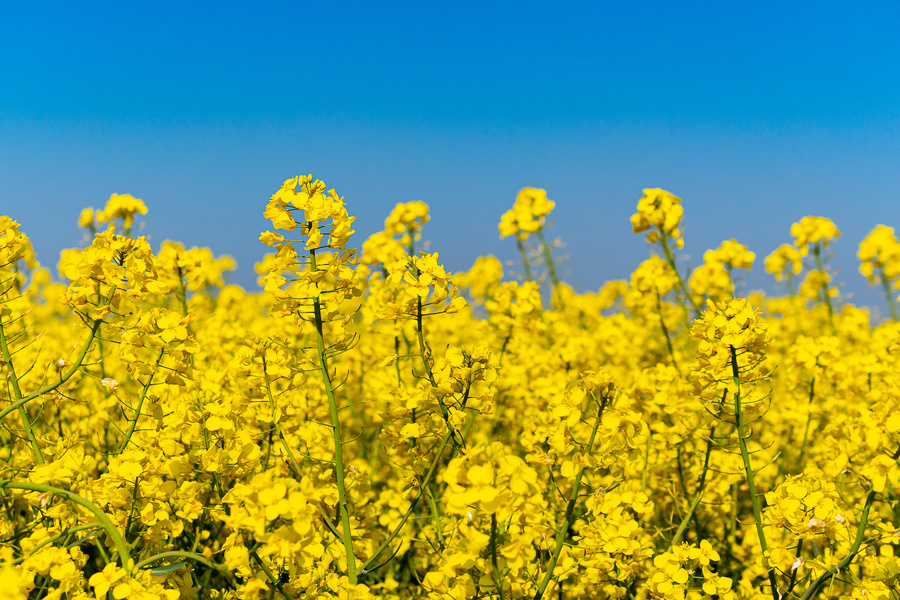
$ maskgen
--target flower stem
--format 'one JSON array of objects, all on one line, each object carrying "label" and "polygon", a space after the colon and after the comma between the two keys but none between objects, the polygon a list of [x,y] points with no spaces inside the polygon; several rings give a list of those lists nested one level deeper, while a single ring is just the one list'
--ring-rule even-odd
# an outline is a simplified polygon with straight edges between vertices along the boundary
[{"label": "flower stem", "polygon": [[[2,356],[7,368],[7,377],[11,384],[15,400],[20,401],[22,396],[17,375],[13,364],[12,357],[7,341],[4,324],[0,321],[0,350],[2,350]],[[17,411],[23,424],[24,429],[29,440],[36,460],[38,464],[43,465],[45,461],[42,455],[40,447],[23,403],[18,405]]]},{"label": "flower stem", "polygon": [[[349,582],[352,586],[357,584],[357,572],[353,550],[352,535],[347,504],[348,504],[344,474],[343,441],[337,405],[330,373],[328,369],[323,330],[324,324],[319,297],[315,297],[313,301],[317,351],[319,359],[319,367],[328,401],[332,426],[335,454],[334,464],[338,494],[338,500],[343,532],[342,540],[345,549]],[[316,264],[315,249],[310,250],[311,262],[310,267],[314,272],[317,268]]]},{"label": "flower stem", "polygon": [[881,280],[882,287],[892,320],[896,321],[898,319],[897,308],[897,302],[894,298],[890,288],[890,285],[882,267]]},{"label": "flower stem", "polygon": [[20,408],[30,401],[54,390],[71,378],[78,370],[83,362],[102,323],[102,320],[95,320],[79,355],[68,371],[63,374],[58,381],[22,397],[0,411],[0,421],[11,412]]},{"label": "flower stem", "polygon": [[685,531],[689,525],[698,506],[702,498],[705,487],[706,478],[709,468],[709,462],[713,443],[712,441],[717,425],[713,425],[710,430],[705,455],[703,471],[698,484],[697,490],[687,513],[683,519],[670,544],[673,547],[679,544]]},{"label": "flower stem", "polygon": [[870,509],[874,501],[876,494],[874,490],[870,490],[867,495],[856,537],[847,555],[836,565],[827,570],[819,576],[801,596],[800,600],[809,600],[814,597],[827,580],[835,576],[842,570],[848,567],[858,552],[863,542]]},{"label": "flower stem", "polygon": [[[565,542],[570,527],[574,520],[574,514],[581,480],[586,469],[582,466],[576,475],[569,501],[568,501],[564,518],[558,529],[555,541],[555,547],[543,579],[539,585],[533,600],[541,600],[550,582],[553,578],[553,573]],[[587,447],[587,455],[591,454],[594,442],[602,417],[604,410],[607,406],[608,398],[603,397],[598,403],[598,411]]]},{"label": "flower stem", "polygon": [[686,285],[676,265],[674,255],[668,243],[667,238],[664,232],[660,229],[660,240],[668,263],[675,273],[679,287],[682,292],[683,298],[689,302],[694,310],[694,317],[698,319],[702,311],[699,305],[695,300]]},{"label": "flower stem", "polygon": [[732,376],[737,389],[734,395],[734,402],[735,424],[737,428],[737,436],[746,477],[748,483],[750,499],[754,516],[754,521],[764,561],[772,591],[773,600],[780,600],[774,571],[768,563],[768,550],[762,523],[762,513],[759,498],[757,494],[754,475],[746,442],[745,429],[742,414],[742,404],[740,374],[737,361],[737,354],[735,346],[729,346],[731,358]]},{"label": "flower stem", "polygon": [[443,437],[439,448],[434,458],[424,479],[420,485],[418,494],[414,497],[405,513],[398,524],[391,533],[386,540],[371,556],[363,565],[360,570],[359,574],[364,575],[370,572],[373,568],[373,564],[378,557],[387,549],[402,529],[409,518],[431,482],[436,472],[442,456],[450,441],[451,435],[449,430]]},{"label": "flower stem", "polygon": [[[135,409],[133,419],[130,424],[124,440],[120,446],[118,452],[120,454],[125,451],[133,435],[141,415],[141,410],[154,376],[152,372],[148,377],[147,381],[144,386],[136,408]],[[161,347],[155,365],[157,368],[161,361],[165,351],[165,347]]]},{"label": "flower stem", "polygon": [[0,480],[0,489],[17,489],[49,493],[59,496],[84,507],[96,517],[99,523],[111,538],[124,568],[130,574],[134,570],[129,549],[127,544],[108,516],[94,504],[84,498],[66,490],[43,484],[6,481]]},{"label": "flower stem", "polygon": [[517,237],[516,242],[518,250],[520,254],[523,265],[525,271],[525,275],[526,281],[533,281],[533,277],[530,264],[525,247],[521,239]]},{"label": "flower stem", "polygon": [[317,297],[314,301],[314,311],[316,330],[317,350],[319,358],[319,365],[329,405],[335,450],[335,469],[338,492],[338,499],[343,533],[342,540],[344,544],[347,560],[348,577],[351,585],[357,585],[357,574],[353,550],[351,529],[348,510],[344,474],[343,444],[340,421],[331,377],[328,371],[324,342],[322,313],[319,300]]}]

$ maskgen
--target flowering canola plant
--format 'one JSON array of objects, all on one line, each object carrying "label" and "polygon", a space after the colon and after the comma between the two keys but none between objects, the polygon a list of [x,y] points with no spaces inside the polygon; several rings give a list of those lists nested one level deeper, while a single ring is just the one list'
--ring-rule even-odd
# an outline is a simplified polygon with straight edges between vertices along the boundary
[{"label": "flowering canola plant", "polygon": [[524,188],[499,223],[500,236],[515,236],[525,277],[506,279],[500,260],[483,256],[465,273],[449,273],[438,254],[417,248],[430,214],[425,202],[400,203],[358,252],[351,243],[354,220],[343,197],[310,175],[288,178],[261,209],[273,226],[258,239],[273,251],[257,263],[261,292],[224,284],[234,261],[168,241],[157,252],[131,229],[148,206],[132,196],[114,194],[103,210],[84,209],[78,221],[92,236],[88,247],[63,251],[56,276],[37,262],[29,238],[11,216],[0,216],[0,507],[0,599],[106,599],[595,598],[667,599],[900,598],[900,337],[895,294],[900,284],[900,250],[892,228],[880,224],[859,246],[860,272],[884,290],[890,317],[880,321],[841,298],[826,252],[841,234],[829,219],[808,216],[789,229],[794,239],[765,258],[765,269],[786,286],[786,296],[734,296],[756,255],[735,239],[722,241],[688,276],[677,259],[685,237],[682,200],[663,189],[646,189],[630,222],[635,233],[646,232],[651,254],[626,281],[609,282],[594,293],[577,293],[559,279],[545,234],[554,205],[543,189]]}]

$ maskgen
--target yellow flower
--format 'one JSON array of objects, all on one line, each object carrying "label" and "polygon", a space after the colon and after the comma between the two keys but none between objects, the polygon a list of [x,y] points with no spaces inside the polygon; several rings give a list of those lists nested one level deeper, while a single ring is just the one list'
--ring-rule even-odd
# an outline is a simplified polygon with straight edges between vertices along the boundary
[{"label": "yellow flower", "polygon": [[[861,262],[860,271],[871,283],[880,283],[882,279],[888,283],[895,283],[900,277],[900,246],[892,228],[884,225],[877,225],[859,245],[858,257]],[[882,271],[879,275],[874,274],[876,270]]]},{"label": "yellow flower", "polygon": [[793,224],[790,231],[791,235],[795,237],[794,245],[801,250],[802,255],[806,255],[813,244],[820,244],[825,248],[838,237],[842,234],[840,232],[832,221],[823,217],[806,216],[802,218],[800,222]]},{"label": "yellow flower", "polygon": [[555,206],[555,202],[548,199],[545,190],[527,187],[519,191],[513,208],[503,214],[498,228],[501,235],[501,239],[514,234],[523,240],[530,233],[537,232],[544,224],[546,218]]},{"label": "yellow flower", "polygon": [[782,281],[786,276],[791,276],[799,274],[802,269],[802,255],[797,249],[787,244],[783,244],[765,258],[766,273],[774,274],[776,281]]},{"label": "yellow flower", "polygon": [[652,243],[660,239],[661,235],[675,240],[678,249],[683,247],[682,233],[679,228],[683,215],[683,209],[680,198],[667,191],[657,188],[643,189],[644,195],[637,204],[637,212],[631,217],[631,221],[634,233],[639,233],[654,228],[648,235],[647,240]]},{"label": "yellow flower", "polygon": [[[126,231],[131,229],[133,223],[134,215],[139,214],[143,215],[147,214],[148,210],[142,200],[135,198],[129,194],[125,194],[121,195],[113,193],[102,211],[97,211],[96,216],[97,221],[101,223],[108,222],[115,218],[122,218]],[[86,217],[83,211],[82,217]]]},{"label": "yellow flower", "polygon": [[78,223],[80,227],[90,228],[94,227],[95,211],[91,208],[86,208],[82,210],[79,216]]}]

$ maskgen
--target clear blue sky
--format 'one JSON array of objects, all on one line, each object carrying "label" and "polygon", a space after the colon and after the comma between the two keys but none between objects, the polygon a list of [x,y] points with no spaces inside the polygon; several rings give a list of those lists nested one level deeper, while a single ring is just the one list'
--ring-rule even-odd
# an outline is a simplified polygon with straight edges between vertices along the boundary
[{"label": "clear blue sky", "polygon": [[312,173],[344,196],[357,221],[356,245],[380,227],[395,202],[425,200],[433,210],[426,236],[449,270],[465,270],[480,253],[515,258],[514,242],[498,239],[497,222],[523,186],[543,187],[557,204],[551,235],[563,238],[569,255],[567,280],[580,290],[595,290],[608,279],[625,278],[648,255],[645,241],[631,233],[628,220],[644,187],[662,187],[684,198],[687,248],[695,265],[706,249],[734,236],[759,255],[749,286],[772,288],[761,259],[789,237],[790,224],[808,214],[832,217],[844,234],[835,248],[842,279],[859,302],[878,302],[857,272],[857,243],[878,223],[900,228],[900,7],[897,2],[564,2],[430,2],[33,2],[0,0],[0,212],[19,220],[45,264],[56,265],[60,249],[81,243],[76,217],[87,206],[101,208],[112,192],[141,197],[151,210],[145,219],[154,248],[169,238],[233,255],[240,265],[232,281],[254,288],[253,265],[267,250],[255,240],[268,223],[261,215],[269,196],[291,175]]}]

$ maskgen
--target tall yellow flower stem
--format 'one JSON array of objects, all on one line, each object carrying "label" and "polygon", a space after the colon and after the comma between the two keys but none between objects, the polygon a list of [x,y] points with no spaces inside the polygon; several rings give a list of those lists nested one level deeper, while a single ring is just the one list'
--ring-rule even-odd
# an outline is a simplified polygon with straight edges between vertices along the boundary
[{"label": "tall yellow flower stem", "polygon": [[[328,400],[331,419],[335,454],[335,469],[339,508],[343,532],[342,539],[346,554],[349,581],[352,586],[357,584],[357,572],[353,547],[344,474],[343,442],[337,404],[335,399],[333,383],[328,369],[323,330],[324,323],[319,298],[315,297],[313,302],[317,349],[319,360],[319,367]],[[316,271],[316,264],[315,249],[310,251],[312,271]]]},{"label": "tall yellow flower stem", "polygon": [[699,481],[695,494],[688,511],[684,517],[670,544],[673,547],[679,544],[696,511],[705,490],[706,477],[709,470],[709,464],[713,443],[713,437],[715,433],[716,425],[713,425],[710,430],[706,448],[703,471]]},{"label": "tall yellow flower stem", "polygon": [[530,262],[528,258],[526,250],[522,240],[517,236],[516,240],[517,248],[519,252],[523,265],[525,273],[525,277],[526,281],[533,281],[533,275],[531,269]]},{"label": "tall yellow flower stem", "polygon": [[[682,292],[683,298],[687,300],[693,308],[695,318],[699,317],[701,313],[701,308],[692,296],[683,279],[676,265],[674,255],[669,245],[664,231],[660,230],[660,239],[666,259],[669,265],[675,272],[679,286]],[[680,304],[684,307],[684,300],[680,300]]]},{"label": "tall yellow flower stem", "polygon": [[[5,329],[2,322],[0,322],[0,349],[7,368],[8,378],[11,384],[15,400],[18,401],[22,399],[22,393],[20,389],[18,378],[13,364],[12,357],[7,341]],[[41,452],[40,447],[23,404],[20,404],[17,409],[20,418],[38,464],[44,464],[44,460]]]},{"label": "tall yellow flower stem", "polygon": [[[154,373],[151,373],[143,387],[139,400],[134,412],[134,416],[130,424],[123,441],[119,448],[118,454],[124,452],[130,442],[136,428],[141,415],[142,407],[154,377]],[[155,364],[157,368],[160,364],[165,352],[165,345],[159,351]]]},{"label": "tall yellow flower stem", "polygon": [[364,575],[372,571],[374,567],[375,560],[387,549],[402,529],[413,512],[415,508],[433,479],[439,465],[440,460],[450,441],[451,437],[450,430],[443,436],[438,450],[419,488],[419,492],[412,500],[409,507],[398,524],[391,533],[386,540],[370,557],[363,565],[360,570],[359,574]]},{"label": "tall yellow flower stem", "polygon": [[[437,383],[430,365],[427,348],[424,338],[423,315],[423,309],[421,297],[417,298],[417,334],[420,352],[426,373],[432,386],[437,389]],[[440,395],[437,395],[437,400],[449,432],[456,447],[464,447],[464,441],[459,434],[454,428],[450,422],[449,411]]]},{"label": "tall yellow flower stem", "polygon": [[[566,509],[563,521],[559,526],[555,540],[555,547],[545,574],[534,596],[534,600],[541,600],[551,580],[567,536],[570,527],[574,521],[574,516],[581,480],[584,474],[585,468],[581,467],[576,475],[571,494]],[[603,413],[607,405],[608,398],[602,396],[598,404],[598,411],[587,447],[588,457],[592,452],[593,446]]]},{"label": "tall yellow flower stem", "polygon": [[734,404],[735,422],[737,429],[737,437],[749,490],[750,498],[754,516],[754,521],[768,577],[772,590],[773,600],[780,600],[774,571],[767,561],[768,550],[762,523],[762,512],[758,494],[756,490],[755,479],[745,438],[750,436],[744,432],[747,425],[743,422],[742,409],[742,403],[740,374],[737,361],[737,353],[733,344],[730,348],[732,372],[733,381],[738,391],[734,393]]},{"label": "tall yellow flower stem", "polygon": [[821,588],[827,580],[835,577],[841,571],[847,568],[858,553],[865,537],[865,531],[868,520],[871,507],[874,502],[876,494],[874,490],[870,490],[867,495],[856,536],[848,554],[836,565],[830,568],[820,575],[801,596],[800,600],[810,600],[816,596]]},{"label": "tall yellow flower stem", "polygon": [[828,285],[824,278],[826,274],[825,271],[824,262],[822,258],[822,247],[820,243],[813,244],[813,252],[817,269],[823,276],[823,281],[821,293],[828,312],[829,322],[833,334],[837,335],[834,319],[834,310],[829,293]]}]

